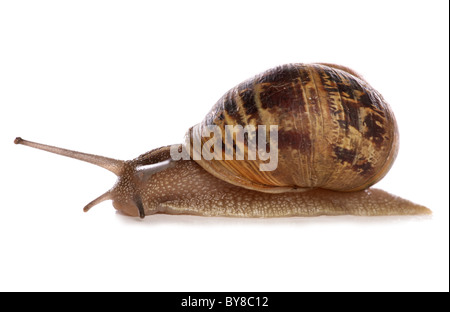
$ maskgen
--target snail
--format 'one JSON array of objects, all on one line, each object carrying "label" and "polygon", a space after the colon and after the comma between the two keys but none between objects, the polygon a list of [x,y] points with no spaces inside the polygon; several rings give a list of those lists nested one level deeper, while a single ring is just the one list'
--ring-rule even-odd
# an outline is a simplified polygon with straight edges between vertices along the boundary
[{"label": "snail", "polygon": [[[118,180],[112,188],[85,206],[84,211],[105,200],[112,200],[115,208],[127,215],[142,217],[158,213],[242,217],[276,217],[338,215],[361,215],[365,216],[431,214],[428,208],[371,187],[386,175],[396,158],[399,142],[397,124],[391,108],[381,95],[358,73],[344,66],[325,63],[302,64],[296,63],[275,67],[241,83],[224,94],[202,121],[187,131],[184,143],[157,148],[128,161],[120,160],[73,151],[16,138],[15,143],[82,160],[102,167],[117,175]],[[267,147],[273,152],[273,159],[268,159]],[[270,162],[274,165],[270,168],[264,167]]]}]

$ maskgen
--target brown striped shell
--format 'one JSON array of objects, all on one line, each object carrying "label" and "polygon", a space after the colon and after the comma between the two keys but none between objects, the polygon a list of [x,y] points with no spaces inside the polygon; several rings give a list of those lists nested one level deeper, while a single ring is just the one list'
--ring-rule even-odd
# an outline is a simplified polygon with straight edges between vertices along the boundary
[{"label": "brown striped shell", "polygon": [[[204,126],[215,125],[219,126],[222,132],[221,142],[213,142],[223,146],[225,135],[225,125],[255,125],[266,125],[268,130],[270,125],[278,125],[278,165],[275,171],[259,171],[259,165],[263,160],[235,160],[236,146],[233,152],[233,160],[212,160],[201,159],[195,161],[211,174],[225,181],[245,188],[268,192],[279,192],[320,188],[341,191],[354,191],[367,188],[383,178],[394,162],[398,149],[398,132],[395,118],[388,104],[379,93],[355,72],[345,67],[331,64],[288,64],[270,69],[243,82],[227,92],[213,107],[202,122],[189,129],[186,137],[191,146],[191,158],[194,153],[201,153],[200,149],[210,138],[201,136]],[[194,139],[201,139],[201,146],[196,148],[192,143]],[[244,141],[245,156],[249,145]],[[225,147],[222,151],[222,159],[225,159]],[[267,146],[270,139],[267,135]]]}]

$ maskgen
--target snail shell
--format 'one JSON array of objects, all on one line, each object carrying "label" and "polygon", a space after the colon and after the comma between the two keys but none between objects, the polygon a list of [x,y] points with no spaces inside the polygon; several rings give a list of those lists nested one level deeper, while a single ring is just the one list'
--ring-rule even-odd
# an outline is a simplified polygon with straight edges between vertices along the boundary
[{"label": "snail shell", "polygon": [[[260,171],[259,165],[265,162],[260,159],[239,161],[231,160],[214,160],[197,159],[197,163],[211,174],[232,184],[250,189],[267,192],[280,192],[318,188],[340,191],[355,191],[367,188],[383,178],[394,162],[398,149],[398,131],[395,118],[388,104],[378,92],[374,89],[359,75],[346,67],[330,64],[303,64],[299,63],[275,67],[237,85],[222,96],[202,121],[188,130],[186,137],[193,153],[200,153],[203,146],[210,138],[201,135],[204,128],[212,125],[219,126],[222,132],[222,138],[213,138],[215,146],[224,144],[226,125],[254,126],[265,125],[268,130],[270,125],[278,125],[278,167],[273,171]],[[193,144],[193,140],[200,140],[202,144],[197,147]],[[248,143],[244,142],[245,153],[248,153]],[[225,150],[222,149],[222,159],[225,159]],[[233,154],[235,160],[236,149]]]}]

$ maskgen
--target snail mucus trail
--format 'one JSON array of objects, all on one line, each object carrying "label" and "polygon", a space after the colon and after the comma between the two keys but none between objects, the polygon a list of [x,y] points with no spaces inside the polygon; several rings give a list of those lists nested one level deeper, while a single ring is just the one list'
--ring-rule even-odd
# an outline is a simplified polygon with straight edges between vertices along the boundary
[{"label": "snail mucus trail", "polygon": [[[337,215],[350,215],[367,216],[431,214],[429,209],[370,186],[383,178],[393,164],[398,151],[398,129],[392,110],[383,97],[356,72],[344,66],[323,63],[311,64],[297,64],[280,65],[245,81],[228,91],[213,107],[203,121],[188,129],[185,143],[154,149],[131,160],[125,161],[73,151],[16,138],[14,143],[28,146],[95,164],[112,172],[118,177],[116,184],[109,190],[85,206],[84,211],[105,200],[112,200],[115,208],[127,215],[142,217],[158,213],[240,217],[279,217]],[[206,128],[214,126],[224,133],[226,126],[277,126],[277,168],[271,171],[260,171],[260,165],[266,163],[262,158],[236,160],[238,133],[233,136],[233,159],[224,158],[226,148],[212,151],[219,157],[210,160],[194,155],[201,155],[204,148],[209,149],[211,145],[222,146],[225,135],[210,137],[203,136]],[[175,161],[172,156],[173,151],[188,150],[188,157]],[[238,147],[248,153],[250,147],[246,142]]]}]

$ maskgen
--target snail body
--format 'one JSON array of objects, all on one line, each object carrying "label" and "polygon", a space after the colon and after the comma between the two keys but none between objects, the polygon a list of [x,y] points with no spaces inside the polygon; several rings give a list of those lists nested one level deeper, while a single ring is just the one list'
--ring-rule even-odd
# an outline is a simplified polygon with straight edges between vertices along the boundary
[{"label": "snail body", "polygon": [[[155,213],[245,217],[278,217],[352,214],[363,215],[429,214],[428,209],[380,190],[368,188],[385,176],[395,159],[398,149],[398,131],[394,115],[382,96],[357,73],[345,67],[332,64],[287,64],[269,70],[245,81],[229,91],[215,104],[204,120],[187,131],[185,143],[155,149],[129,161],[124,161],[72,151],[16,138],[15,143],[29,146],[96,164],[113,172],[119,177],[114,187],[87,205],[85,211],[105,200],[112,199],[114,208],[128,215],[144,217]],[[252,137],[266,150],[266,146],[276,140],[277,164],[273,170],[262,171],[260,166],[268,162],[258,153],[254,159],[250,157]],[[232,146],[226,146],[223,139],[228,135],[226,126],[240,126],[234,137],[231,133]],[[259,134],[274,125],[279,129],[275,140],[267,135],[264,140]],[[201,158],[202,151],[210,151],[213,145],[212,153],[219,157],[211,159]],[[213,126],[221,135],[212,137],[202,135]],[[187,153],[188,157],[174,161],[174,151]],[[237,156],[241,152],[248,156],[240,161]],[[227,147],[233,158],[226,158]],[[242,129],[255,129],[241,134]]]}]

